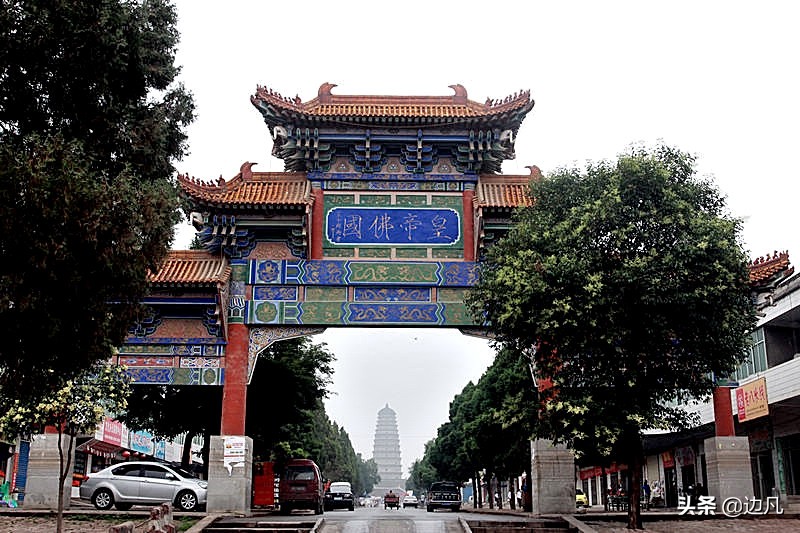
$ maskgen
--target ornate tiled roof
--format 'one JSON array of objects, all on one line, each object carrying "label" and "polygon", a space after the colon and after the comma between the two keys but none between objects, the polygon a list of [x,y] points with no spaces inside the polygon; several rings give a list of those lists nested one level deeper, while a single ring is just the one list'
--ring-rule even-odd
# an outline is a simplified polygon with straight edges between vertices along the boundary
[{"label": "ornate tiled roof", "polygon": [[762,285],[770,281],[777,276],[781,278],[789,276],[794,272],[794,268],[790,266],[788,251],[780,252],[775,251],[772,255],[768,255],[752,260],[749,266],[750,271],[749,276],[750,284],[754,286]]},{"label": "ornate tiled roof", "polygon": [[476,194],[478,205],[485,207],[513,208],[532,205],[532,200],[528,193],[530,180],[530,176],[481,176],[477,189]]},{"label": "ornate tiled roof", "polygon": [[525,167],[531,170],[531,175],[481,175],[476,192],[476,200],[479,206],[485,207],[508,208],[524,207],[532,205],[532,199],[529,193],[531,179],[541,179],[542,175],[540,170],[536,165]]},{"label": "ornate tiled roof", "polygon": [[330,91],[337,85],[325,82],[320,86],[317,97],[304,103],[298,96],[287,98],[268,88],[259,86],[250,101],[262,112],[269,123],[271,117],[278,117],[295,122],[306,120],[326,121],[336,119],[362,123],[391,124],[403,123],[410,119],[414,124],[463,122],[472,119],[488,119],[495,118],[503,120],[514,118],[519,121],[535,105],[528,91],[521,91],[500,100],[487,99],[484,104],[468,99],[466,89],[459,84],[449,86],[456,92],[451,96],[399,96],[335,95]]},{"label": "ornate tiled roof", "polygon": [[179,175],[178,180],[183,193],[198,203],[209,205],[237,206],[241,207],[270,205],[275,206],[299,206],[311,203],[311,187],[305,173],[265,172],[252,172],[251,168],[255,163],[246,162],[242,166],[240,173],[228,181],[220,177],[215,184],[204,182],[185,175]]},{"label": "ornate tiled roof", "polygon": [[164,262],[158,272],[151,273],[148,280],[151,284],[168,285],[214,285],[227,282],[232,272],[225,258],[217,255],[213,255],[203,250],[172,250],[168,254]]}]

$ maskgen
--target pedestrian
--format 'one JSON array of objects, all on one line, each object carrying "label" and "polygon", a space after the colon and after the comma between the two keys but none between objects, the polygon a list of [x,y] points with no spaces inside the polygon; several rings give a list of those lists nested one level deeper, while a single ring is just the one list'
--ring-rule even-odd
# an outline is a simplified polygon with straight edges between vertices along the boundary
[{"label": "pedestrian", "polygon": [[650,497],[651,493],[651,489],[649,484],[646,478],[643,483],[642,488],[643,502],[646,508],[649,508]]},{"label": "pedestrian", "polygon": [[521,509],[522,507],[522,493],[521,489],[518,489],[516,492],[517,507]]}]

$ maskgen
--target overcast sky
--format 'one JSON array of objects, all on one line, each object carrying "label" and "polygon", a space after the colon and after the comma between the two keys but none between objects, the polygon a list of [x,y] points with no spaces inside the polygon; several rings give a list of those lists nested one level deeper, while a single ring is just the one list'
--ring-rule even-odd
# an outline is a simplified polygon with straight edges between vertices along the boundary
[{"label": "overcast sky", "polygon": [[[452,95],[449,85],[462,83],[472,100],[500,99],[521,89],[530,90],[536,105],[523,122],[516,143],[516,160],[503,163],[503,174],[527,174],[526,165],[537,164],[546,174],[556,168],[616,157],[631,144],[665,142],[697,155],[699,173],[713,176],[734,215],[744,219],[743,244],[753,258],[784,249],[800,264],[800,233],[797,220],[800,135],[800,30],[800,2],[684,1],[495,2],[408,0],[401,2],[312,1],[286,2],[178,0],[181,79],[194,95],[198,118],[188,130],[191,154],[177,165],[179,171],[206,180],[234,177],[244,161],[257,162],[256,171],[283,171],[283,162],[272,158],[268,129],[249,98],[261,84],[286,96],[312,100],[323,81],[337,84],[333,94],[398,95]],[[451,331],[391,329],[331,329],[314,339],[324,341],[338,358],[327,414],[348,430],[357,452],[371,458],[377,411],[388,403],[398,414],[404,473],[447,417],[449,403],[468,381],[478,379],[493,357],[486,343]],[[193,233],[187,222],[179,232],[176,247],[187,247]]]}]

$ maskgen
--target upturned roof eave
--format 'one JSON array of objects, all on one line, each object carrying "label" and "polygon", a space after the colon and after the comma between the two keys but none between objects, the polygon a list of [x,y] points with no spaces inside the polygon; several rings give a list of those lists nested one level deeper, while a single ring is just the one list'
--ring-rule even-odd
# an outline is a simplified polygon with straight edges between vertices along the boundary
[{"label": "upturned roof eave", "polygon": [[[262,114],[269,125],[298,121],[313,124],[342,121],[359,124],[385,123],[394,125],[478,123],[512,123],[516,130],[524,117],[535,106],[529,91],[521,91],[500,100],[487,99],[484,104],[468,99],[466,89],[460,84],[450,85],[456,94],[449,96],[334,95],[331,91],[336,85],[325,82],[320,86],[317,97],[303,103],[299,97],[287,98],[265,87],[258,86],[255,94],[251,96],[251,102]],[[336,112],[339,110],[354,110],[358,112]]]},{"label": "upturned roof eave", "polygon": [[[260,173],[251,171],[254,163],[247,162],[242,165],[239,173],[229,180],[219,177],[216,183],[206,182],[184,175],[178,175],[178,182],[181,194],[187,199],[198,206],[218,208],[231,208],[257,210],[266,208],[277,209],[306,209],[313,201],[310,184],[305,173],[299,172],[270,172]],[[254,184],[273,187],[270,192],[273,196],[262,199],[250,200],[252,191],[246,190]]]},{"label": "upturned roof eave", "polygon": [[468,127],[481,124],[509,128],[516,133],[521,125],[524,116],[499,115],[487,116],[446,116],[440,117],[410,116],[372,115],[350,115],[346,114],[330,115],[320,115],[293,113],[276,113],[268,116],[262,111],[265,121],[273,126],[291,123],[296,127],[301,127],[309,125],[318,126],[328,124],[338,126],[345,124],[360,125],[374,125],[390,127],[448,126],[461,126]]}]

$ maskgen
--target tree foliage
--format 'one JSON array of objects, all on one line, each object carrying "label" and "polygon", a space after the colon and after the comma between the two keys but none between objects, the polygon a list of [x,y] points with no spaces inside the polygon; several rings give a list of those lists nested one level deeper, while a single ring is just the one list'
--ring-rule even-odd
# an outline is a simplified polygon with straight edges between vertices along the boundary
[{"label": "tree foliage", "polygon": [[[309,451],[316,444],[307,440],[296,440],[298,430],[309,436],[309,429],[313,429],[315,412],[320,406],[323,399],[329,394],[328,389],[333,371],[332,363],[336,359],[324,343],[315,344],[307,337],[279,341],[271,345],[259,355],[252,381],[248,388],[246,430],[254,441],[254,455],[269,459],[273,446],[280,441],[292,442],[294,447]],[[304,428],[297,428],[296,424],[303,424]]]},{"label": "tree foliage", "polygon": [[357,455],[359,463],[358,464],[359,472],[357,484],[354,488],[354,494],[367,496],[366,495],[372,492],[373,488],[382,480],[378,472],[378,467],[374,458],[364,460],[361,454],[359,452]]},{"label": "tree foliage", "polygon": [[530,440],[535,432],[537,394],[530,375],[528,358],[506,347],[498,352],[493,362],[476,384],[468,383],[451,403],[448,422],[439,427],[436,438],[426,444],[423,460],[413,464],[409,483],[413,482],[416,488],[421,489],[432,481],[431,477],[461,481],[476,477],[477,473],[485,471],[498,477],[516,476],[530,468]]},{"label": "tree foliage", "polygon": [[184,155],[186,138],[183,128],[193,120],[194,103],[182,86],[173,84],[178,73],[174,60],[178,39],[175,9],[166,1],[83,0],[47,2],[6,1],[0,13],[0,142],[0,334],[5,341],[0,349],[0,394],[40,398],[54,390],[62,377],[72,377],[108,355],[111,347],[120,345],[127,329],[136,319],[149,271],[157,268],[167,251],[179,213],[172,161]]},{"label": "tree foliage", "polygon": [[635,476],[641,457],[641,431],[650,428],[677,429],[695,421],[675,404],[708,397],[713,387],[712,376],[723,376],[732,371],[749,344],[748,334],[756,322],[748,285],[747,257],[740,244],[741,221],[727,214],[724,199],[711,182],[696,177],[694,157],[666,145],[651,149],[636,146],[613,162],[590,163],[584,171],[566,168],[532,184],[533,206],[519,212],[514,230],[489,251],[479,282],[467,301],[477,316],[487,321],[503,345],[533,358],[539,376],[552,382],[539,425],[538,436],[566,442],[580,454],[595,451],[627,457]]},{"label": "tree foliage", "polygon": [[[66,380],[61,388],[44,400],[34,404],[27,404],[19,399],[13,400],[0,415],[0,434],[8,437],[27,436],[44,433],[46,427],[54,428],[58,435],[59,467],[59,487],[63,487],[72,467],[72,460],[76,435],[87,433],[93,433],[106,414],[123,412],[127,405],[127,399],[130,390],[128,380],[121,366],[100,363],[72,379]],[[58,512],[57,531],[63,531],[64,492],[59,489],[57,508]],[[64,436],[68,437],[65,448]]]},{"label": "tree foliage", "polygon": [[409,476],[406,481],[406,490],[413,490],[419,494],[425,493],[432,483],[440,480],[441,477],[436,469],[431,465],[430,460],[429,451],[434,444],[434,439],[425,443],[425,450],[422,458],[415,460],[412,464],[409,471]]},{"label": "tree foliage", "polygon": [[172,439],[180,435],[185,435],[185,444],[181,460],[183,467],[188,467],[190,462],[190,443],[195,436],[203,436],[205,445],[203,449],[204,464],[208,465],[208,446],[211,435],[219,434],[221,421],[222,387],[189,385],[182,386],[138,384],[132,387],[127,410],[119,419],[132,429],[149,431],[154,437],[162,439]]}]

